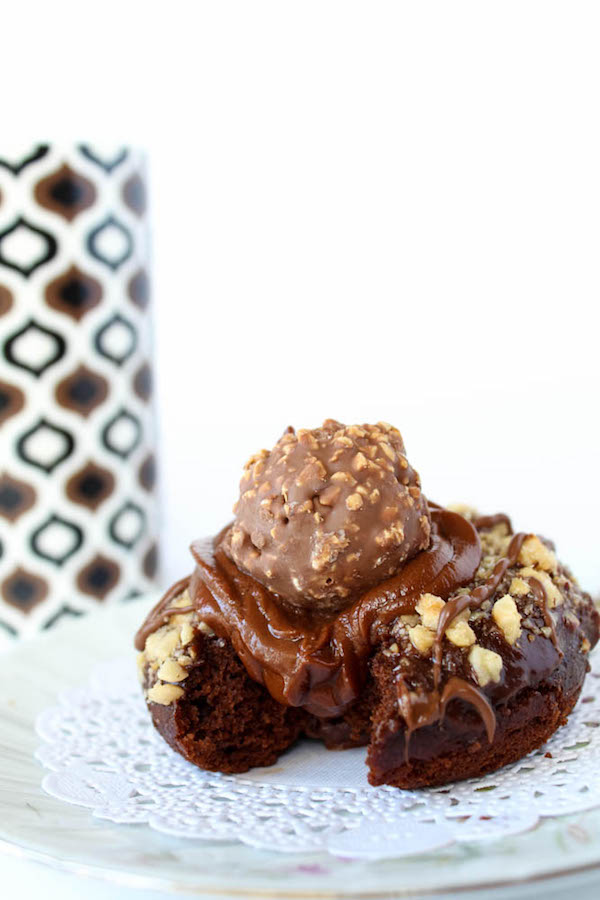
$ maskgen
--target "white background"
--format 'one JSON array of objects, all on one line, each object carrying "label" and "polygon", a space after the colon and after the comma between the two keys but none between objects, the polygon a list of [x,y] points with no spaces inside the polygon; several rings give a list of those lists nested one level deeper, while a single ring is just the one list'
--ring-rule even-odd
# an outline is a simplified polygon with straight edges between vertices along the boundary
[{"label": "white background", "polygon": [[164,578],[171,581],[187,568],[189,540],[217,529],[228,519],[243,461],[258,447],[270,446],[287,425],[313,426],[329,415],[351,423],[384,419],[399,426],[427,492],[441,503],[466,499],[486,511],[509,510],[519,527],[549,534],[589,590],[600,590],[598,547],[598,333],[600,177],[598,6],[576,2],[430,3],[232,2],[108,2],[11,6],[2,42],[2,135],[134,140],[150,150],[154,233],[156,338],[164,519]]},{"label": "white background", "polygon": [[155,279],[154,302],[164,510],[164,576],[172,580],[188,567],[187,545],[193,537],[216,530],[229,516],[242,463],[253,450],[272,444],[287,425],[314,426],[327,416],[358,422],[386,419],[399,427],[428,494],[440,502],[466,499],[486,511],[507,510],[519,527],[546,532],[589,590],[599,591],[598,338],[600,179],[600,6],[583,2],[331,2],[327,0],[216,2],[21,2],[1,6],[1,145],[37,137],[142,143],[150,150]]}]

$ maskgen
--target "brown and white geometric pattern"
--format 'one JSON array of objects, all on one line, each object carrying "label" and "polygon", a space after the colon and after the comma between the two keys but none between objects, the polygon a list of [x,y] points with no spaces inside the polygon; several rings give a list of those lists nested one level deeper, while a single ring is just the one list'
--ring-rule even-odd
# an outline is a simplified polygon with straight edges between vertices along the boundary
[{"label": "brown and white geometric pattern", "polygon": [[152,402],[151,325],[149,303],[147,198],[142,154],[132,149],[39,145],[0,155],[0,638],[31,635],[68,617],[79,616],[102,604],[124,601],[154,586],[158,568],[155,435]]}]

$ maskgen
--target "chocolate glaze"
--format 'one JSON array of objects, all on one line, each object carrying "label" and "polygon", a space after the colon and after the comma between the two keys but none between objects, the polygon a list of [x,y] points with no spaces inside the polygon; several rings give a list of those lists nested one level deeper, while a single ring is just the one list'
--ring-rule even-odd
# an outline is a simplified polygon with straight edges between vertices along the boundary
[{"label": "chocolate glaze", "polygon": [[293,607],[237,567],[222,551],[221,546],[227,528],[215,540],[193,543],[192,550],[197,566],[190,580],[179,582],[152,612],[136,636],[136,647],[143,649],[147,636],[163,624],[173,597],[189,586],[190,599],[199,616],[216,634],[229,640],[252,678],[265,686],[275,699],[287,705],[300,706],[316,716],[327,718],[341,715],[359,695],[365,679],[372,648],[385,633],[386,627],[402,614],[413,614],[421,593],[428,592],[446,598],[473,579],[481,558],[480,541],[473,525],[457,513],[435,508],[432,512],[432,543],[402,567],[397,574],[352,600],[340,613],[309,611]]}]

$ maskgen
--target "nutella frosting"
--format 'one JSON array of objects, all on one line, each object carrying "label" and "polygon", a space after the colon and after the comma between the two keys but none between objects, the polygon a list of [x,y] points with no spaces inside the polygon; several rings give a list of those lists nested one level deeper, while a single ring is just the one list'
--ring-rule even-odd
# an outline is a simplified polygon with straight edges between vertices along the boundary
[{"label": "nutella frosting", "polygon": [[[381,639],[389,625],[402,615],[413,614],[421,593],[432,593],[447,599],[459,588],[472,581],[481,559],[481,549],[477,531],[471,523],[459,514],[438,508],[431,508],[431,544],[403,565],[395,575],[356,597],[342,611],[306,610],[293,606],[239,569],[223,551],[227,528],[214,540],[193,543],[192,550],[197,565],[189,581],[178,582],[179,593],[188,587],[191,607],[216,634],[229,640],[252,678],[265,686],[272,696],[281,703],[302,707],[319,717],[336,717],[343,713],[360,694],[366,676],[367,664],[373,648]],[[143,649],[147,636],[159,627],[175,610],[168,609],[176,594],[170,591],[149,617],[136,636],[136,647]]]}]

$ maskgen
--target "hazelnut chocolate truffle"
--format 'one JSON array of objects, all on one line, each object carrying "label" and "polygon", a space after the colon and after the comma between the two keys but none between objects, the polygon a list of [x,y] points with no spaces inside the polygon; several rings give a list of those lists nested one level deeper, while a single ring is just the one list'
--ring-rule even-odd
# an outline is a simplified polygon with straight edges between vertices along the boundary
[{"label": "hazelnut chocolate truffle", "polygon": [[240,485],[240,496],[235,506],[236,520],[225,537],[222,547],[239,568],[295,606],[324,608],[339,606],[346,598],[392,575],[400,566],[429,544],[431,527],[427,501],[421,492],[418,474],[409,464],[400,432],[386,423],[348,427],[329,419],[318,429],[287,430],[270,452],[263,450],[247,462]]},{"label": "hazelnut chocolate truffle", "polygon": [[582,690],[591,652],[599,637],[600,619],[594,603],[557,556],[550,541],[530,532],[514,532],[506,514],[483,516],[466,507],[444,508],[424,499],[417,476],[407,462],[399,432],[387,425],[346,427],[328,419],[320,429],[285,433],[273,450],[254,457],[245,468],[236,520],[213,539],[192,544],[193,573],[175,584],[151,612],[136,636],[140,678],[154,726],[175,750],[202,769],[233,773],[271,764],[302,735],[322,741],[329,749],[366,746],[369,783],[414,788],[479,776],[513,762],[539,747],[566,721]]}]

